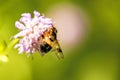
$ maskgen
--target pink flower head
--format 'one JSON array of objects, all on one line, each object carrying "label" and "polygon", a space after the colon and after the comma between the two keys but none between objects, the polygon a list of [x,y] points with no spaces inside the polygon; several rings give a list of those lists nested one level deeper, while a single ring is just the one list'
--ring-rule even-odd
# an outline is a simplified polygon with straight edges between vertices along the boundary
[{"label": "pink flower head", "polygon": [[46,18],[44,15],[40,15],[40,13],[36,11],[34,11],[34,17],[32,18],[30,13],[24,13],[20,16],[22,16],[19,21],[17,21],[15,22],[15,26],[21,31],[15,35],[14,38],[20,38],[19,43],[15,45],[15,48],[18,48],[19,53],[23,53],[24,52],[29,54],[30,56],[30,54],[36,52],[34,51],[38,51],[32,46],[32,43],[37,42],[38,38],[42,36],[40,35],[43,35],[44,31],[46,31],[48,28],[53,27],[53,23],[51,19],[50,18]]}]

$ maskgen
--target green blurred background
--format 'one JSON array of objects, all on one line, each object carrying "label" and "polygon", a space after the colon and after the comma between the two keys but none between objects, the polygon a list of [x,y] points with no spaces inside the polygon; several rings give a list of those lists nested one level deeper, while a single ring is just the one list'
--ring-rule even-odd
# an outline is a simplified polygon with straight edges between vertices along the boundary
[{"label": "green blurred background", "polygon": [[[67,0],[0,0],[0,47],[5,48],[0,51],[0,55],[8,55],[8,62],[0,61],[0,80],[120,80],[120,58],[119,60],[120,54],[120,22],[120,0]],[[51,8],[51,7],[61,3],[69,3],[77,6],[78,9],[82,9],[87,14],[89,18],[89,30],[86,35],[83,42],[78,45],[77,45],[71,50],[70,51],[68,46],[67,49],[66,53],[64,53],[66,59],[62,60],[58,60],[54,54],[54,52],[48,54],[43,57],[42,57],[37,53],[33,56],[33,60],[32,57],[27,58],[26,55],[19,55],[17,50],[13,49],[14,48],[9,48],[9,46],[11,42],[10,37],[16,34],[18,31],[15,27],[15,21],[19,19],[21,14],[21,13],[28,12],[32,13],[35,10],[45,14],[50,14],[46,12]]]}]

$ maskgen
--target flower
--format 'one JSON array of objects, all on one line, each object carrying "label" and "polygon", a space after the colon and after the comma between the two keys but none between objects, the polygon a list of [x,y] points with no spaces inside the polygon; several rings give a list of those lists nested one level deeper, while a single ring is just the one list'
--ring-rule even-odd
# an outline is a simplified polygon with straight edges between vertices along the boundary
[{"label": "flower", "polygon": [[32,46],[32,43],[37,42],[38,38],[42,36],[45,30],[46,31],[48,28],[53,27],[53,23],[52,19],[48,18],[43,15],[40,15],[40,13],[36,11],[34,11],[34,15],[33,19],[30,13],[24,13],[20,16],[22,16],[19,21],[17,21],[15,22],[15,26],[21,31],[15,35],[14,38],[17,39],[15,38],[20,38],[19,42],[15,46],[16,49],[17,47],[20,54],[25,52],[26,53],[29,55],[37,51],[37,49]]}]

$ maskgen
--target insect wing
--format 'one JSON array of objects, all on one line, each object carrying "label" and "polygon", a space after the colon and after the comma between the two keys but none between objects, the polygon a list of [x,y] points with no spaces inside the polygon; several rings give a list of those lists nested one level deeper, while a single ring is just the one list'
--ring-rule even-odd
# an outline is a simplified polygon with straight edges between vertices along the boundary
[{"label": "insect wing", "polygon": [[55,49],[56,47],[56,53],[55,53],[58,59],[64,59],[64,56],[61,48],[58,41],[56,39]]}]

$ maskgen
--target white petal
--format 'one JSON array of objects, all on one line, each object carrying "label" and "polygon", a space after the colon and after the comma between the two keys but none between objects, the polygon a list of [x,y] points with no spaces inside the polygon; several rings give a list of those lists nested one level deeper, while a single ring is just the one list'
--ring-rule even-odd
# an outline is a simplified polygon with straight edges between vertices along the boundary
[{"label": "white petal", "polygon": [[20,51],[17,53],[22,54],[24,50],[23,49],[21,46],[18,50]]},{"label": "white petal", "polygon": [[20,17],[20,22],[24,23],[26,27],[29,26],[30,26],[31,22],[32,19],[24,17],[22,17],[21,19]]},{"label": "white petal", "polygon": [[33,27],[39,23],[39,19],[37,18],[33,18],[31,22],[31,27]]},{"label": "white petal", "polygon": [[39,17],[40,15],[40,13],[36,11],[34,11],[34,17]]},{"label": "white petal", "polygon": [[30,53],[30,49],[29,48],[26,52],[26,53]]},{"label": "white petal", "polygon": [[25,35],[22,30],[21,32],[20,32],[13,37],[16,38],[21,37]]},{"label": "white petal", "polygon": [[31,18],[31,14],[29,13],[23,13],[21,16],[29,18]]},{"label": "white petal", "polygon": [[13,47],[16,48],[20,47],[20,44],[17,44]]},{"label": "white petal", "polygon": [[15,26],[19,29],[21,30],[25,29],[25,26],[21,23],[18,21],[16,21]]}]

